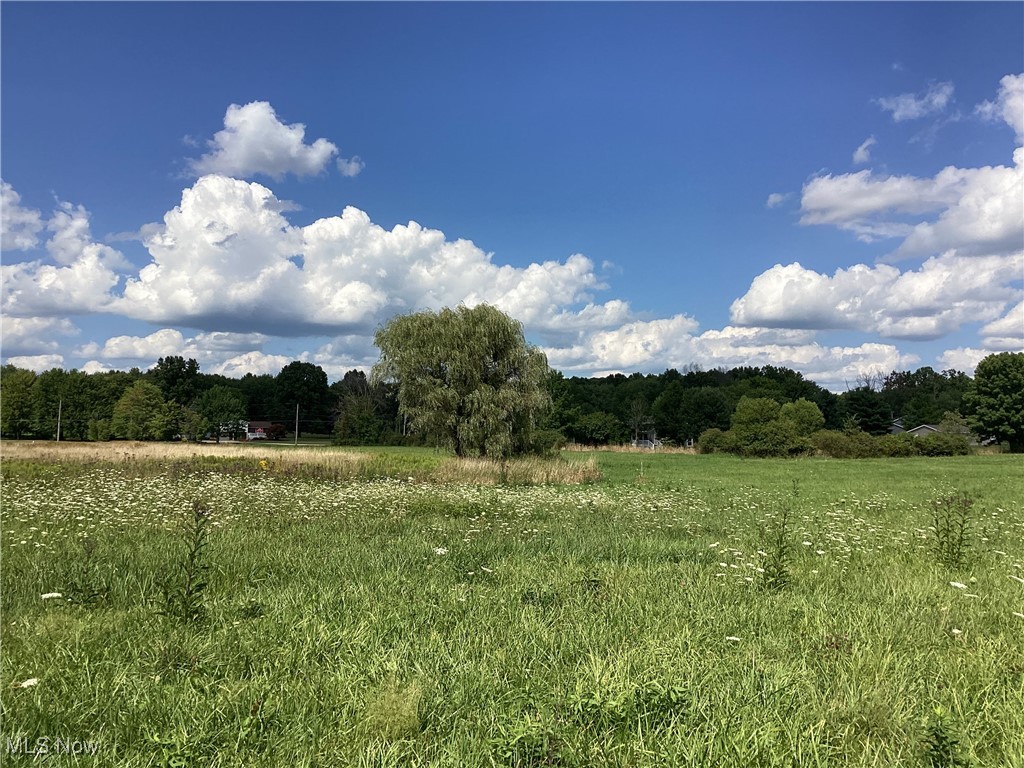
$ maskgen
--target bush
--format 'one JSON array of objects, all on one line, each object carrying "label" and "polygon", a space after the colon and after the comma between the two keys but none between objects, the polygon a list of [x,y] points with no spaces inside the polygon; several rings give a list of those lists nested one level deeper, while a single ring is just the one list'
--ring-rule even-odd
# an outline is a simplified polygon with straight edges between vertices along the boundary
[{"label": "bush", "polygon": [[724,432],[720,429],[716,428],[712,428],[702,432],[698,440],[698,449],[701,454],[720,453],[733,453],[738,452],[738,448],[735,438],[731,432]]},{"label": "bush", "polygon": [[885,457],[908,457],[917,456],[921,453],[918,439],[905,434],[896,434],[894,435],[887,435],[877,438],[878,447],[881,453]]},{"label": "bush", "polygon": [[966,437],[960,434],[938,433],[916,439],[920,454],[927,456],[944,456],[965,455],[969,454],[969,443]]},{"label": "bush", "polygon": [[870,458],[883,456],[880,442],[868,434],[862,431],[844,432],[829,430],[821,430],[810,436],[810,442],[815,451],[823,455],[833,458]]},{"label": "bush", "polygon": [[538,430],[531,435],[530,452],[538,456],[551,457],[558,455],[559,451],[566,445],[566,438],[559,430]]}]

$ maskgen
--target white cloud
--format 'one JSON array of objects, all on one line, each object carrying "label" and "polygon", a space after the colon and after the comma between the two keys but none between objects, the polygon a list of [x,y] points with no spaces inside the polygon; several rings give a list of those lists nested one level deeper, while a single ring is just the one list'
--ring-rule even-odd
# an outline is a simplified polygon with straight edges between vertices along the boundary
[{"label": "white cloud", "polygon": [[788,193],[770,193],[765,203],[765,208],[771,209],[780,205],[791,195]]},{"label": "white cloud", "polygon": [[485,302],[496,305],[539,333],[563,333],[568,329],[619,324],[629,316],[628,304],[618,301],[594,305],[591,292],[604,288],[590,260],[576,253],[562,262],[535,263],[522,268],[495,264],[490,256],[468,240],[448,241],[443,233],[412,222],[386,230],[372,222],[367,214],[353,207],[304,227],[293,227],[281,213],[282,205],[269,189],[258,184],[214,175],[203,177],[183,193],[181,203],[164,217],[164,224],[145,241],[153,260],[128,282],[116,311],[151,322],[216,330],[257,331],[275,335],[334,335],[357,332],[369,334],[384,320],[399,312]]},{"label": "white cloud", "polygon": [[112,289],[120,282],[117,274],[104,264],[96,253],[87,253],[70,265],[59,267],[35,261],[3,265],[0,269],[2,276],[2,298],[0,304],[5,315],[26,316],[86,314],[102,311],[108,308],[113,300]]},{"label": "white cloud", "polygon": [[972,376],[978,363],[984,358],[993,353],[993,350],[963,347],[947,350],[938,356],[938,360],[944,370],[957,370]]},{"label": "white cloud", "polygon": [[1014,151],[1014,165],[964,169],[949,166],[931,178],[904,176],[875,177],[870,171],[815,177],[804,186],[801,204],[801,223],[807,225],[830,225],[856,233],[859,239],[869,241],[879,238],[900,237],[905,239],[892,255],[897,258],[938,253],[954,249],[965,255],[1015,252],[1024,245],[1024,217],[1020,214],[1024,193],[1024,149]]},{"label": "white cloud", "polygon": [[989,349],[1003,351],[1024,351],[1024,300],[1010,309],[1004,316],[985,325],[980,331],[984,346]]},{"label": "white cloud", "polygon": [[71,265],[86,257],[94,256],[99,263],[112,270],[123,270],[130,269],[131,265],[120,252],[110,247],[93,241],[90,229],[88,213],[84,207],[62,201],[47,224],[47,230],[53,233],[46,245],[47,250],[55,261],[63,266]]},{"label": "white cloud", "polygon": [[233,378],[240,378],[247,373],[258,375],[267,374],[276,375],[287,365],[295,359],[287,356],[267,354],[259,351],[251,351],[243,354],[234,356],[213,365],[209,372]]},{"label": "white cloud", "polygon": [[336,164],[338,169],[344,177],[356,177],[365,167],[365,163],[358,155],[351,158],[347,158],[339,157]]},{"label": "white cloud", "polygon": [[66,319],[46,317],[33,317],[27,318],[3,316],[2,323],[2,346],[4,356],[27,356],[57,352],[59,344],[52,336],[75,336],[80,330]]},{"label": "white cloud", "polygon": [[233,104],[228,107],[224,120],[224,129],[217,132],[212,140],[207,143],[210,151],[197,160],[190,161],[190,167],[196,175],[221,174],[245,178],[260,174],[279,180],[289,173],[300,176],[320,173],[339,149],[330,141],[320,138],[310,144],[305,144],[305,125],[298,123],[287,125],[279,120],[272,106],[268,102],[258,101],[241,106]]},{"label": "white cloud", "polygon": [[943,111],[952,99],[954,88],[952,82],[944,82],[930,85],[924,93],[920,94],[906,93],[898,95],[879,98],[877,102],[883,110],[891,112],[894,121],[898,122],[925,117],[929,115]]},{"label": "white cloud", "polygon": [[827,347],[815,342],[813,333],[796,330],[728,327],[693,335],[696,323],[682,315],[667,319],[630,323],[622,328],[588,335],[571,347],[549,347],[544,350],[553,366],[568,373],[602,375],[623,371],[659,371],[669,367],[680,368],[695,363],[705,368],[772,365],[788,367],[802,371],[807,377],[833,390],[840,390],[860,376],[905,368],[918,360],[916,356],[901,354],[894,346],[886,344],[863,344],[856,347]]},{"label": "white cloud", "polygon": [[47,371],[54,368],[62,368],[64,365],[64,357],[59,354],[45,354],[41,355],[15,356],[8,358],[5,362],[19,368],[31,370],[39,373]]},{"label": "white cloud", "polygon": [[1010,74],[1002,78],[1000,82],[1000,89],[994,102],[990,101],[983,102],[976,107],[976,111],[983,119],[992,120],[1002,120],[1014,130],[1018,143],[1024,142],[1024,74]]},{"label": "white cloud", "polygon": [[0,247],[3,251],[18,250],[28,250],[38,245],[38,235],[43,227],[40,211],[22,207],[20,196],[9,183],[0,181],[0,229]]},{"label": "white cloud", "polygon": [[852,161],[856,164],[864,164],[870,162],[870,148],[876,144],[877,142],[876,138],[872,135],[865,140],[862,144],[860,144],[853,154]]},{"label": "white cloud", "polygon": [[110,338],[100,347],[97,343],[91,342],[76,350],[75,354],[85,357],[97,357],[107,360],[141,360],[154,361],[158,358],[175,355],[181,355],[185,345],[184,338],[180,331],[172,329],[162,329],[144,337],[123,335]]},{"label": "white cloud", "polygon": [[1024,273],[1024,252],[1010,256],[962,257],[950,254],[928,259],[918,270],[902,272],[890,265],[855,265],[847,269],[837,269],[832,277],[806,269],[799,264],[776,265],[755,278],[746,294],[731,305],[731,321],[740,326],[818,329],[856,329],[890,338],[931,339],[956,331],[965,323],[995,319],[1003,312],[1008,302],[1015,300],[1020,292],[1011,285]]}]

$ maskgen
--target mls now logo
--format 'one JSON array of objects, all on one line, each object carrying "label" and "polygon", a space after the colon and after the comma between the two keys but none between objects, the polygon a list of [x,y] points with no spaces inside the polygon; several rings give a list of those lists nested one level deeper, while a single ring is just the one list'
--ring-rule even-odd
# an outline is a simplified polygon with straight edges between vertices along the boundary
[{"label": "mls now logo", "polygon": [[100,747],[98,742],[75,740],[65,737],[59,737],[53,738],[45,736],[39,737],[32,741],[27,737],[6,738],[6,750],[8,754],[17,754],[41,756],[52,755],[95,755]]}]

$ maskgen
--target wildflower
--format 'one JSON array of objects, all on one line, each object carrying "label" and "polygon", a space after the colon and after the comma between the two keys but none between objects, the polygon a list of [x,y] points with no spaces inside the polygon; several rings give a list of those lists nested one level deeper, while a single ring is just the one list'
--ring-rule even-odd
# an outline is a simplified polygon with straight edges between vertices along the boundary
[{"label": "wildflower", "polygon": [[958,636],[962,634],[962,630],[958,629],[959,628],[954,628],[952,629],[951,630],[951,634],[954,636]]},{"label": "wildflower", "polygon": [[39,683],[39,678],[29,678],[19,684],[15,686],[23,689],[33,687]]},{"label": "wildflower", "polygon": [[966,589],[967,585],[963,583],[959,582],[958,582],[953,581],[949,582],[950,586],[960,589]]},{"label": "wildflower", "polygon": [[50,599],[58,599],[62,598],[62,594],[58,592],[50,592],[41,595],[41,599],[45,600]]},{"label": "wildflower", "polygon": [[740,638],[738,637],[732,636],[728,636],[725,638],[727,641],[734,642],[740,642]]},{"label": "wildflower", "polygon": [[448,549],[444,547],[434,547],[433,551],[435,555],[442,556],[448,554]]}]

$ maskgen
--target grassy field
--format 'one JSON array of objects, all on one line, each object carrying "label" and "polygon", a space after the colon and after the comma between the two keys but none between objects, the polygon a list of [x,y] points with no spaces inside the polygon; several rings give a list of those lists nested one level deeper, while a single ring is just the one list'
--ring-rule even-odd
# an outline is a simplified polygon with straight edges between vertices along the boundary
[{"label": "grassy field", "polygon": [[[254,447],[179,449],[179,453],[117,444],[105,455],[70,446],[4,444],[2,471],[2,692],[1,763],[28,765],[38,744],[48,744],[50,765],[210,766],[1024,766],[1024,465],[1018,456],[874,461],[744,460],[729,457],[620,453],[572,454],[556,465],[464,466],[430,450],[350,451]],[[79,754],[59,754],[59,739],[78,743]]]}]

